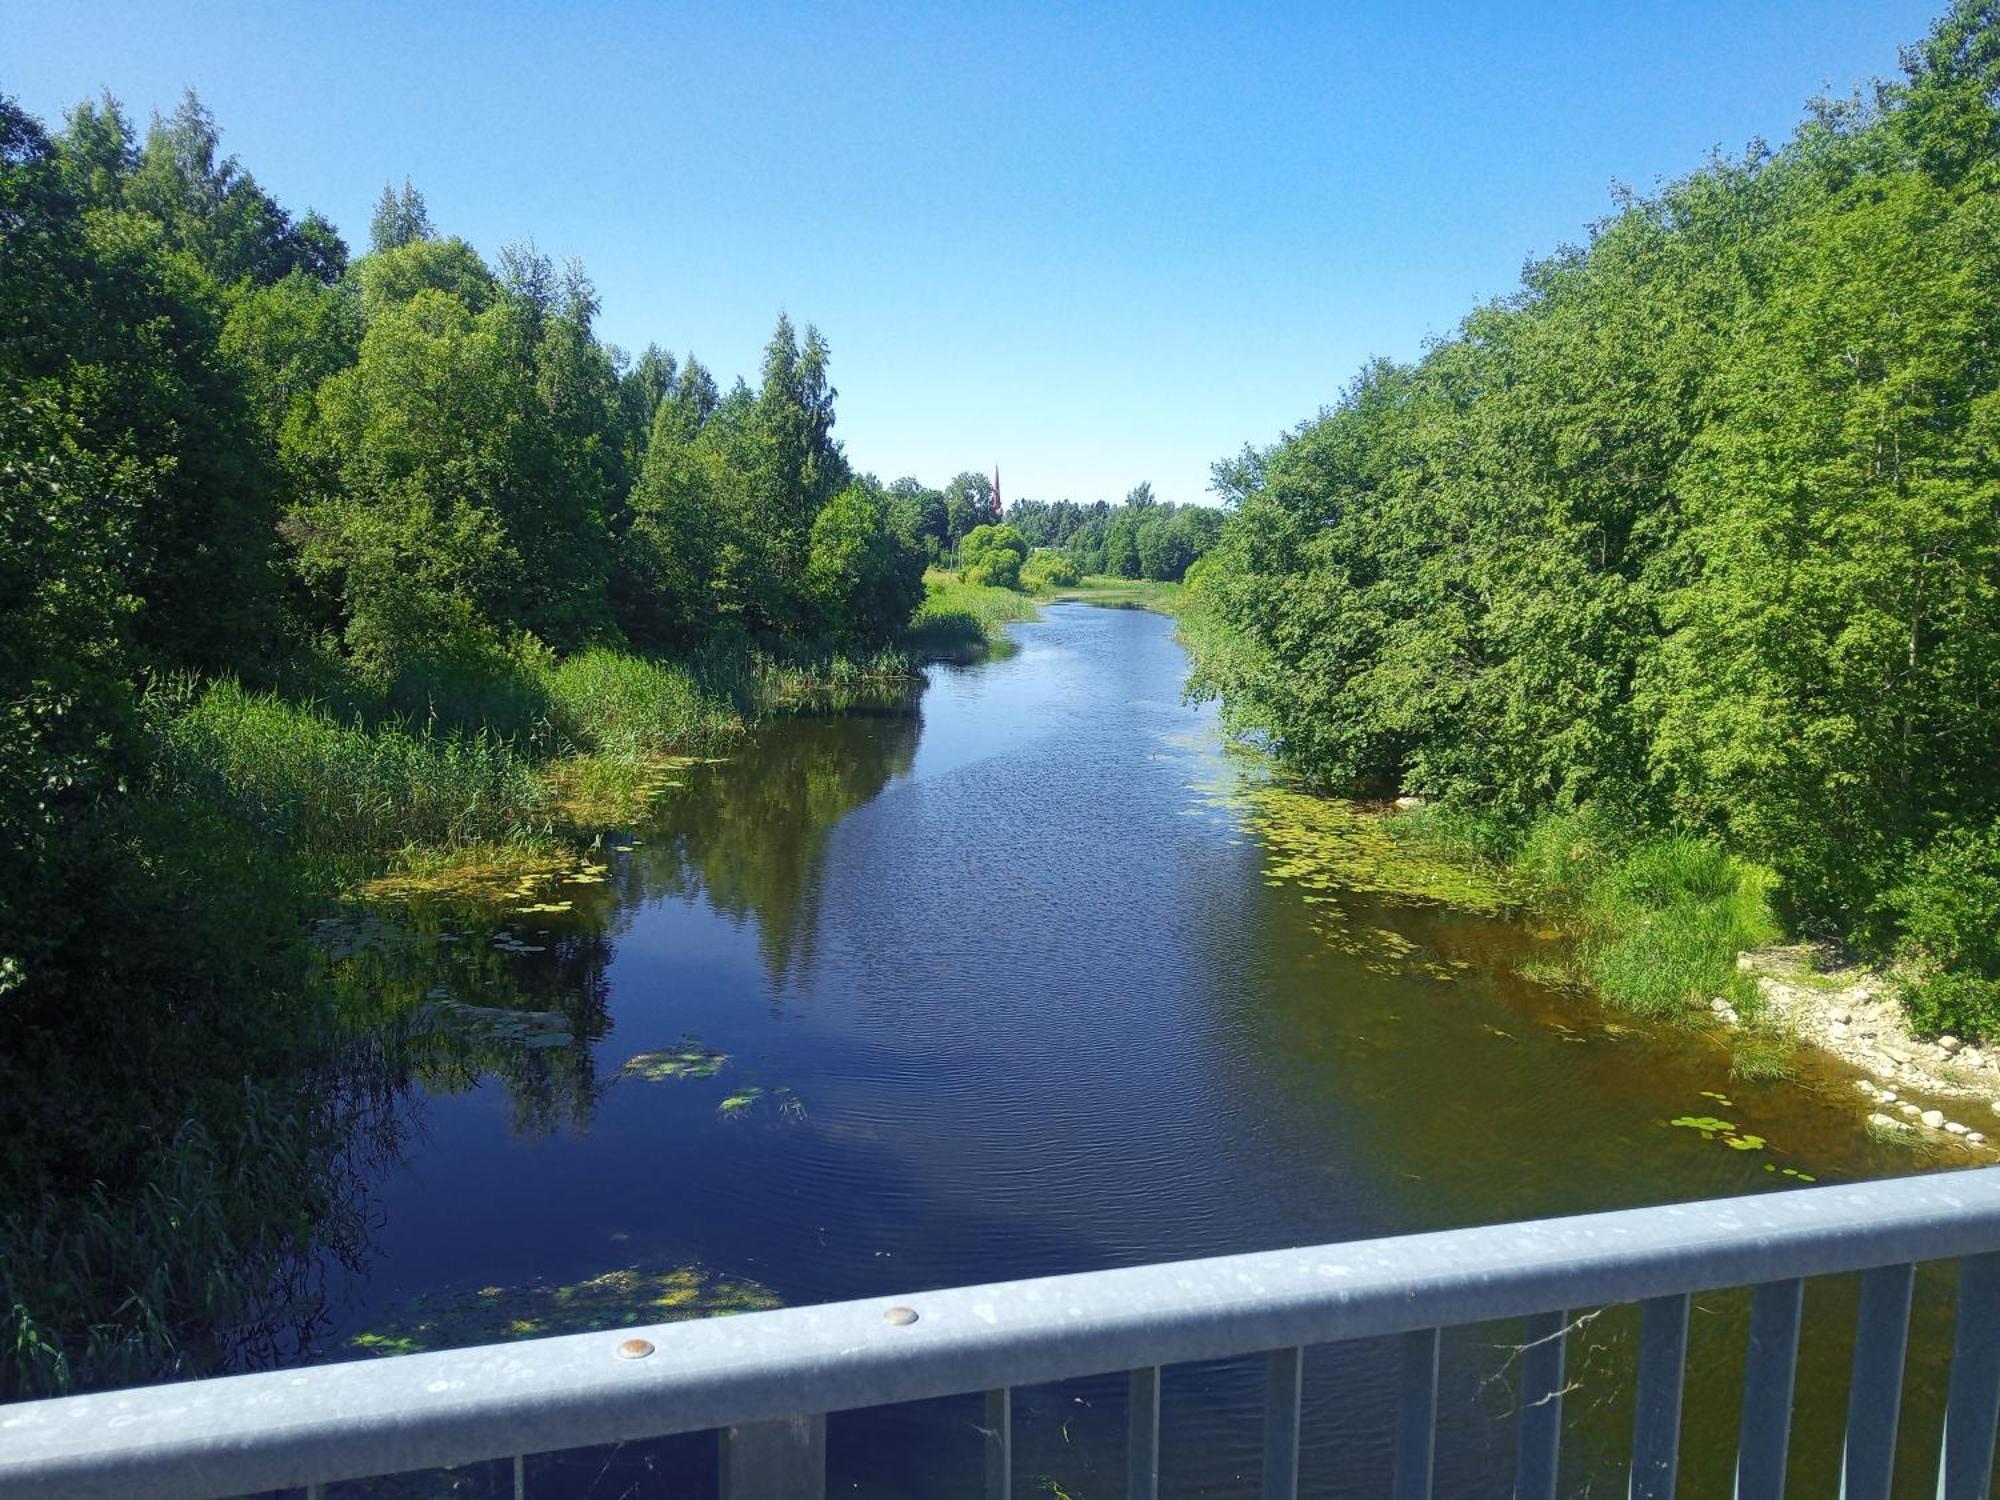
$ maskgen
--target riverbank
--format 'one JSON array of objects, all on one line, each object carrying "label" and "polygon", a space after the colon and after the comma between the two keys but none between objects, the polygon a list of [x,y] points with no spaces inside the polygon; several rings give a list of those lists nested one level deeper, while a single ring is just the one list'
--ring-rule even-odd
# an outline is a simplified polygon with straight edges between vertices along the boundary
[{"label": "riverbank", "polygon": [[[1856,1080],[1858,1092],[1871,1109],[1871,1125],[1882,1131],[1923,1133],[1975,1147],[1987,1144],[1987,1133],[2000,1113],[2000,1056],[1949,1035],[1927,1040],[1917,1035],[1899,998],[1896,977],[1884,968],[1846,961],[1831,945],[1803,943],[1768,947],[1739,953],[1736,964],[1754,985],[1764,1012],[1803,1044],[1817,1047],[1870,1076]],[[1741,1024],[1731,1012],[1716,1012],[1724,1025]]]},{"label": "riverbank", "polygon": [[1006,649],[1003,626],[1037,617],[1039,600],[1032,593],[964,582],[954,573],[934,568],[925,574],[925,597],[916,614],[909,633],[910,646],[925,660],[965,663]]},{"label": "riverbank", "polygon": [[1544,819],[1511,845],[1492,826],[1409,801],[1378,810],[1389,831],[1369,869],[1379,886],[1418,898],[1454,900],[1439,863],[1464,871],[1462,904],[1484,911],[1506,901],[1549,922],[1566,938],[1567,957],[1523,966],[1523,977],[1558,988],[1587,992],[1625,1009],[1716,1030],[1736,1077],[1769,1079],[1790,1075],[1796,1048],[1814,1047],[1870,1076],[1854,1082],[1876,1131],[1980,1149],[2000,1108],[2000,1048],[1991,1055],[1952,1036],[1920,1038],[1899,997],[1900,985],[1890,970],[1845,959],[1831,944],[1781,943],[1768,874],[1700,840],[1665,835],[1628,844],[1584,815]]}]

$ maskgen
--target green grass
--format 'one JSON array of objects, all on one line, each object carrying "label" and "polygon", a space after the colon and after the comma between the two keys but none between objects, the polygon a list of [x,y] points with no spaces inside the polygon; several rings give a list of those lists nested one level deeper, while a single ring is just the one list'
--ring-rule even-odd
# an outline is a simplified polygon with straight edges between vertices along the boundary
[{"label": "green grass", "polygon": [[[1558,965],[1538,960],[1536,977],[1560,987],[1591,989],[1621,1007],[1661,1018],[1706,1014],[1715,997],[1725,998],[1745,1017],[1754,1018],[1760,1003],[1752,980],[1735,966],[1738,953],[1776,941],[1781,931],[1771,904],[1775,875],[1709,841],[1687,835],[1655,835],[1622,827],[1588,810],[1544,816],[1522,834],[1496,818],[1441,804],[1393,818],[1397,841],[1415,853],[1481,867],[1499,876],[1516,899],[1554,917],[1574,939],[1568,957]],[[1751,1027],[1735,1036],[1731,1067],[1739,1078],[1771,1078],[1790,1069],[1790,1039]]]},{"label": "green grass", "polygon": [[1169,615],[1178,615],[1183,586],[1173,582],[1088,575],[1075,584],[1054,588],[1053,597],[1057,602],[1083,602],[1109,606],[1142,608]]},{"label": "green grass", "polygon": [[1608,1000],[1643,1014],[1668,1017],[1706,1008],[1711,998],[1724,997],[1748,1017],[1758,1007],[1754,984],[1735,967],[1738,952],[1774,941],[1781,932],[1770,902],[1776,879],[1769,870],[1736,857],[1710,841],[1683,834],[1630,837],[1588,812],[1547,816],[1532,827],[1514,854],[1511,868],[1541,904],[1565,920],[1577,935],[1579,972]]},{"label": "green grass", "polygon": [[829,712],[908,693],[915,680],[915,659],[910,651],[892,646],[863,656],[815,651],[778,655],[760,654],[753,663],[752,694],[759,710],[764,713]]},{"label": "green grass", "polygon": [[185,1120],[171,1138],[137,1159],[137,1180],[112,1193],[100,1180],[79,1195],[47,1196],[0,1213],[0,1357],[0,1402],[44,1394],[211,1373],[223,1356],[211,1337],[229,1330],[253,1347],[284,1347],[313,1316],[309,1296],[291,1306],[290,1282],[309,1282],[317,1256],[358,1261],[368,1234],[362,1196],[343,1170],[341,1132],[327,1105],[309,1096],[316,1082],[280,1092],[245,1081],[232,1107],[216,1110],[216,1128]]},{"label": "green grass", "polygon": [[156,704],[159,794],[169,799],[195,798],[236,815],[292,860],[348,870],[414,843],[449,846],[517,833],[541,798],[541,782],[529,757],[496,735],[343,724],[315,705],[300,705],[223,680],[186,693],[178,704]]},{"label": "green grass", "polygon": [[913,621],[910,634],[913,647],[924,658],[942,660],[970,660],[1001,644],[1001,628],[1004,624],[1034,618],[1039,613],[1036,598],[1024,592],[961,582],[952,575],[935,569],[926,575],[926,596]]},{"label": "green grass", "polygon": [[1792,1077],[1796,1070],[1796,1043],[1792,1037],[1777,1031],[1747,1028],[1731,1037],[1730,1056],[1730,1073],[1733,1078],[1756,1082],[1776,1081]]},{"label": "green grass", "polygon": [[604,648],[593,648],[550,665],[543,676],[555,726],[562,742],[572,749],[603,755],[653,756],[710,749],[743,733],[744,715],[732,696],[738,690],[734,671],[654,659]]}]

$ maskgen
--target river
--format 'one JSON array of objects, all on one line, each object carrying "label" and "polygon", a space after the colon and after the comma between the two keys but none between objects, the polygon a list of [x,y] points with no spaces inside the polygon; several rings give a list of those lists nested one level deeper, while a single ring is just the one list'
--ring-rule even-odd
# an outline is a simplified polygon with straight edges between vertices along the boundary
[{"label": "river", "polygon": [[[1168,619],[1137,611],[1059,604],[1013,632],[1014,652],[967,668],[933,667],[925,691],[893,706],[777,722],[724,762],[687,768],[652,822],[609,839],[610,881],[562,887],[569,908],[512,915],[501,944],[450,913],[418,913],[392,959],[363,970],[386,990],[561,1017],[553,1036],[491,1026],[481,1046],[439,1047],[409,1073],[407,1129],[373,1186],[373,1255],[340,1293],[327,1344],[426,1325],[420,1342],[450,1341],[452,1309],[530,1307],[521,1327],[564,1327],[559,1306],[637,1285],[606,1273],[694,1267],[794,1304],[1791,1186],[1905,1172],[1923,1163],[1866,1135],[1848,1075],[1812,1059],[1787,1083],[1735,1083],[1719,1043],[1697,1031],[1647,1025],[1529,983],[1514,970],[1544,942],[1519,922],[1308,888],[1279,874],[1232,792],[1260,767],[1224,746],[1213,711],[1181,702],[1187,663]],[[978,1492],[977,1398],[832,1419],[832,1493],[924,1497]],[[1327,1497],[1386,1493],[1394,1351],[1371,1344],[1311,1351],[1306,1364],[1304,1491]],[[1163,1391],[1163,1474],[1177,1497],[1255,1494],[1261,1365],[1243,1362],[1169,1370]],[[1123,1381],[1095,1380],[1017,1394],[1017,1494],[1122,1494]],[[1444,1347],[1438,1493],[1504,1495],[1512,1456],[1511,1327],[1459,1331]],[[1633,1317],[1614,1312],[1572,1337],[1565,1493],[1622,1494]],[[1695,1299],[1682,1494],[1726,1495],[1740,1377],[1744,1297]],[[1840,1282],[1809,1289],[1792,1493],[1834,1494],[1853,1292]],[[531,1494],[713,1494],[712,1442],[679,1441],[534,1461]],[[1937,1439],[1948,1288],[1920,1280],[1903,1450],[1909,1494]],[[1764,1142],[1750,1151],[1672,1121],[1716,1115]],[[628,1058],[678,1049],[677,1077],[620,1075]],[[474,1494],[491,1476],[471,1471],[426,1483]]]}]

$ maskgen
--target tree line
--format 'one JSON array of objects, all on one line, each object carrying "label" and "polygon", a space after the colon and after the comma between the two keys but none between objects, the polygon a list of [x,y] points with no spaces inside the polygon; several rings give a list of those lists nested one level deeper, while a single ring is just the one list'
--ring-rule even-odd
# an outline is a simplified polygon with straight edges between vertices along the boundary
[{"label": "tree line", "polygon": [[1026,498],[1009,503],[1004,517],[1031,549],[1056,549],[1079,574],[1179,582],[1189,567],[1212,547],[1222,528],[1223,513],[1215,507],[1156,500],[1150,482],[1140,482],[1115,506],[1101,500],[1087,505],[1066,499],[1052,502]]},{"label": "tree line", "polygon": [[1629,843],[1664,829],[1708,839],[1773,871],[1794,925],[1909,958],[1923,974],[1911,996],[1930,1025],[1997,1026],[2000,1022],[2000,180],[2000,6],[1962,0],[1903,59],[1903,77],[1848,99],[1816,101],[1790,141],[1715,160],[1651,195],[1626,193],[1585,242],[1528,265],[1518,291],[1478,308],[1415,363],[1372,362],[1331,409],[1215,468],[1232,513],[1215,549],[1193,572],[1198,691],[1220,695],[1236,724],[1268,734],[1294,766],[1329,785],[1376,794],[1413,793],[1490,815],[1520,836],[1540,819],[1586,813]]}]

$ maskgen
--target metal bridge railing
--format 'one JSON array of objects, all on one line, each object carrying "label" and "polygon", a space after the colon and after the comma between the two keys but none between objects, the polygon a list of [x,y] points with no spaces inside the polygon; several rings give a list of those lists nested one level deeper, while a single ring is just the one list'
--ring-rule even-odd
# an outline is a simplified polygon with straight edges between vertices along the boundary
[{"label": "metal bridge railing", "polygon": [[1262,1490],[1268,1500],[1297,1494],[1301,1358],[1304,1346],[1400,1334],[1403,1350],[1394,1488],[1398,1500],[1430,1496],[1440,1328],[1517,1317],[1527,1320],[1515,1494],[1540,1499],[1556,1495],[1565,1335],[1569,1310],[1629,1302],[1643,1305],[1629,1493],[1661,1498],[1674,1492],[1690,1293],[1754,1286],[1737,1470],[1740,1500],[1774,1500],[1783,1491],[1803,1277],[1863,1272],[1843,1463],[1846,1500],[1882,1500],[1890,1490],[1914,1263],[1959,1259],[1957,1320],[1937,1492],[1942,1500],[1984,1500],[1989,1490],[2000,1396],[2000,1167],[930,1292],[892,1301],[861,1301],[223,1378],[0,1407],[0,1493],[10,1497],[228,1496],[512,1456],[519,1494],[525,1454],[720,1429],[724,1496],[822,1496],[825,1413],[985,1390],[987,1494],[1006,1497],[1011,1481],[1011,1388],[1130,1370],[1128,1497],[1158,1494],[1159,1369],[1167,1364],[1267,1353]]}]

